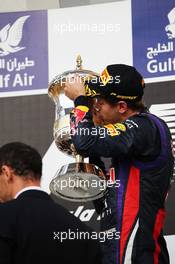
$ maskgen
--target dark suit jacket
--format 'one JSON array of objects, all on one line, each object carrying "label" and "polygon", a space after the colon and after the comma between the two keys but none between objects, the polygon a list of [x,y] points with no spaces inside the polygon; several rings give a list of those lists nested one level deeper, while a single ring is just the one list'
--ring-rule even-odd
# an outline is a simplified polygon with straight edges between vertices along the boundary
[{"label": "dark suit jacket", "polygon": [[[20,194],[18,198],[0,205],[0,264],[41,264],[45,263],[52,264],[69,264],[73,263],[78,264],[100,264],[100,255],[99,244],[97,240],[89,240],[88,233],[86,233],[87,239],[73,239],[73,237],[81,232],[91,232],[91,230],[87,227],[78,219],[72,215],[65,209],[54,202],[47,193],[36,190],[29,190]],[[61,242],[61,231],[64,238],[70,234],[70,239],[67,239]]]}]

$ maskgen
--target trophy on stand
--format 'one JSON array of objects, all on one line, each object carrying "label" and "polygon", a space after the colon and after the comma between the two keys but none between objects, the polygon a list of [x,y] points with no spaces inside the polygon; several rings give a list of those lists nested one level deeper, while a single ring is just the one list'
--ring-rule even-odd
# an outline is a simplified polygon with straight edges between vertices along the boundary
[{"label": "trophy on stand", "polygon": [[55,104],[55,108],[56,112],[53,132],[56,145],[60,151],[75,158],[75,162],[73,163],[67,164],[61,167],[52,180],[49,187],[52,194],[56,196],[70,201],[81,202],[91,201],[99,198],[103,196],[106,190],[106,180],[105,176],[103,172],[98,166],[84,162],[84,158],[77,153],[71,139],[70,126],[70,114],[66,114],[64,107],[60,103],[60,95],[64,94],[64,90],[65,82],[70,78],[77,74],[84,80],[88,78],[98,77],[99,75],[93,71],[87,70],[82,69],[82,61],[80,56],[78,56],[76,61],[77,63],[76,69],[64,72],[61,74],[55,77],[49,85],[48,92],[49,97],[53,100]]}]

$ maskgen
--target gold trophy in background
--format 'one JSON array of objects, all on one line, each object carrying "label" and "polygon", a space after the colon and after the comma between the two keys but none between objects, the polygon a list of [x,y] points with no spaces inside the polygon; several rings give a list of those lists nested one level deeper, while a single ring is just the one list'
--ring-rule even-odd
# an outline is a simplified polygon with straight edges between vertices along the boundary
[{"label": "gold trophy in background", "polygon": [[75,158],[75,163],[66,164],[60,168],[51,182],[49,186],[52,194],[58,197],[68,200],[73,201],[84,202],[94,200],[99,198],[103,196],[106,189],[106,182],[105,177],[102,171],[98,166],[84,162],[84,158],[77,153],[71,139],[70,130],[70,117],[69,112],[67,115],[64,107],[60,103],[60,95],[64,93],[64,87],[66,80],[67,80],[77,74],[84,80],[88,78],[98,77],[98,74],[90,70],[84,70],[82,67],[82,60],[80,56],[78,56],[76,62],[77,62],[76,69],[64,72],[61,74],[56,76],[49,85],[48,92],[49,97],[53,100],[55,104],[55,108],[56,112],[53,132],[56,145],[60,151]]}]

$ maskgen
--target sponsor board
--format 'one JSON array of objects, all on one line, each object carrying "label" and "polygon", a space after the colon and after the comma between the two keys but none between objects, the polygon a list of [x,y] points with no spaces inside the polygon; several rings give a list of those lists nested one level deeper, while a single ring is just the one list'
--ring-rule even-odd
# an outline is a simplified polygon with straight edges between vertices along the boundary
[{"label": "sponsor board", "polygon": [[175,75],[175,4],[174,0],[165,1],[159,2],[161,1],[155,0],[149,2],[146,0],[141,1],[137,0],[132,0],[132,16],[133,38],[133,63],[136,68],[140,71],[145,78],[151,78],[167,76],[171,76]]},{"label": "sponsor board", "polygon": [[11,93],[15,92],[42,89],[48,87],[48,43],[47,20],[47,11],[31,11],[29,12],[3,13],[0,14],[0,96],[4,96],[4,93]]}]

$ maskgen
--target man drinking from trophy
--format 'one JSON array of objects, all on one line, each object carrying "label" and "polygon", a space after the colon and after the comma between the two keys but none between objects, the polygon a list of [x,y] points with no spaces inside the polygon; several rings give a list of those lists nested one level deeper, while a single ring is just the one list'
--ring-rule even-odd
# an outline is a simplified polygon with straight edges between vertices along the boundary
[{"label": "man drinking from trophy", "polygon": [[[169,257],[165,240],[163,236],[163,230],[165,215],[164,203],[170,186],[170,181],[173,174],[173,159],[170,132],[165,122],[147,111],[142,99],[145,86],[143,78],[137,70],[131,66],[120,64],[107,66],[99,77],[90,78],[83,83],[80,77],[75,76],[71,80],[67,81],[64,89],[65,95],[74,101],[75,107],[70,115],[70,124],[73,131],[72,136],[72,140],[77,151],[82,156],[87,157],[91,160],[95,158],[99,166],[104,167],[101,157],[110,158],[111,162],[108,181],[110,182],[106,193],[102,199],[96,201],[96,206],[101,215],[101,227],[106,235],[106,241],[102,244],[103,252],[103,264],[122,264],[126,263],[139,264],[169,264]],[[91,133],[94,128],[98,129],[102,126],[105,130],[105,137]],[[81,133],[82,128],[88,133]]]}]

